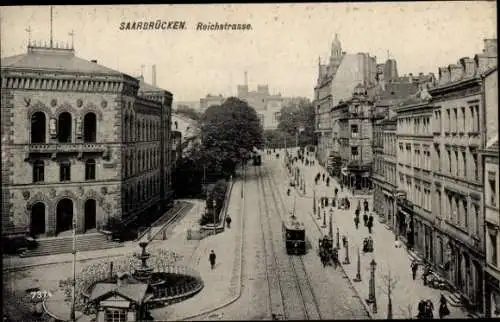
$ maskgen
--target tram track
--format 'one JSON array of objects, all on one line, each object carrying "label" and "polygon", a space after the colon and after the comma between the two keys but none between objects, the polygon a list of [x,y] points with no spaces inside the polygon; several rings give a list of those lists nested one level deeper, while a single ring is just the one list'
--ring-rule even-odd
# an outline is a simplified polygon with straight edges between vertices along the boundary
[{"label": "tram track", "polygon": [[[258,198],[258,204],[261,215],[261,223],[263,238],[265,244],[268,275],[268,281],[272,314],[280,315],[285,319],[321,319],[321,315],[319,306],[301,256],[289,256],[279,249],[283,244],[282,234],[273,234],[272,227],[281,227],[283,218],[282,212],[288,213],[282,197],[278,198],[269,179],[265,180],[262,175],[268,172],[259,167],[258,185],[260,186],[262,198]],[[271,197],[274,205],[274,210],[278,215],[278,217],[271,214],[272,210],[268,201],[268,197]],[[275,221],[279,218],[279,224]]]}]

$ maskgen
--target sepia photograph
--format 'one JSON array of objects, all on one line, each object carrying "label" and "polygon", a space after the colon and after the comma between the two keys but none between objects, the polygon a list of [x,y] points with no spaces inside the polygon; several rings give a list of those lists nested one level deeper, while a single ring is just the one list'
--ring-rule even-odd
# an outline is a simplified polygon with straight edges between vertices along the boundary
[{"label": "sepia photograph", "polygon": [[248,320],[350,320],[471,319],[500,318],[500,184],[498,128],[497,5],[495,1],[399,1],[383,2],[201,4],[4,5],[0,7],[2,258],[2,309],[4,322],[97,322]]}]

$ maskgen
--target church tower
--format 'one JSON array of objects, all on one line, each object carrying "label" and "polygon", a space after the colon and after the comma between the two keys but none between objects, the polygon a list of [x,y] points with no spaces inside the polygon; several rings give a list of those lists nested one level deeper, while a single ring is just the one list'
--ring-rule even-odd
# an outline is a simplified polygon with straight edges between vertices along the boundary
[{"label": "church tower", "polygon": [[337,70],[341,63],[343,55],[341,44],[337,33],[335,33],[335,37],[333,41],[332,42],[330,55],[329,66],[328,65],[329,74],[334,75],[336,74]]}]

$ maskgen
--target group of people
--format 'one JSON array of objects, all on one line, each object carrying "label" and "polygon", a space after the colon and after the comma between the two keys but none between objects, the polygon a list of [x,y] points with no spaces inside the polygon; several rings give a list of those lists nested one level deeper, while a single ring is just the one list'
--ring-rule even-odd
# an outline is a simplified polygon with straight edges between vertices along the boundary
[{"label": "group of people", "polygon": [[[420,319],[433,319],[434,317],[434,306],[433,302],[429,299],[425,300],[421,300],[418,305],[418,313],[417,318]],[[440,320],[450,314],[449,308],[448,308],[446,299],[442,294],[440,300],[439,315]]]}]

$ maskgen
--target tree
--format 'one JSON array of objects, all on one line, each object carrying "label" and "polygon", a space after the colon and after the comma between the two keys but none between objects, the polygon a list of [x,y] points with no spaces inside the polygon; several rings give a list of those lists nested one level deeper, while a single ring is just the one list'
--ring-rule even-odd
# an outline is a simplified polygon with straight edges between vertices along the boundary
[{"label": "tree", "polygon": [[392,308],[392,292],[395,288],[399,278],[395,278],[393,275],[392,276],[390,270],[388,274],[383,276],[383,278],[385,288],[381,290],[388,296],[388,303],[387,320],[392,319],[393,315]]},{"label": "tree", "polygon": [[176,113],[185,115],[187,117],[197,121],[200,119],[200,113],[194,109],[186,105],[179,105],[176,110]]},{"label": "tree", "polygon": [[315,118],[314,108],[311,102],[306,98],[295,98],[289,104],[284,106],[281,110],[278,126],[278,130],[283,132],[294,138],[290,145],[295,144],[295,136],[297,132],[303,129],[299,136],[299,145],[303,146],[309,144],[315,144],[314,124]]},{"label": "tree", "polygon": [[215,172],[226,176],[234,173],[235,165],[242,160],[252,151],[254,147],[261,148],[263,144],[263,131],[262,126],[255,110],[249,106],[246,102],[242,101],[237,98],[231,97],[226,100],[222,105],[209,107],[202,116],[201,121],[201,149],[205,159],[205,163],[210,165]]}]

